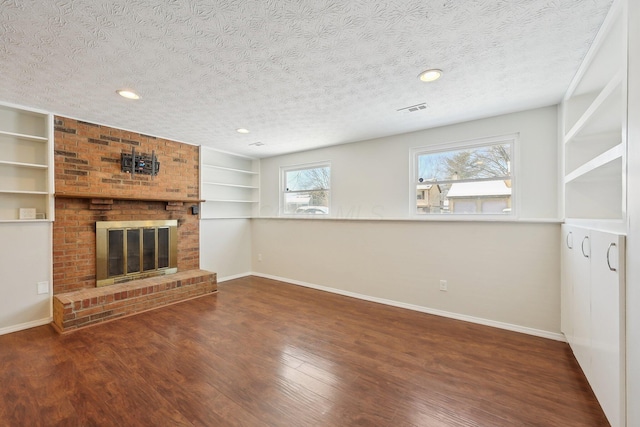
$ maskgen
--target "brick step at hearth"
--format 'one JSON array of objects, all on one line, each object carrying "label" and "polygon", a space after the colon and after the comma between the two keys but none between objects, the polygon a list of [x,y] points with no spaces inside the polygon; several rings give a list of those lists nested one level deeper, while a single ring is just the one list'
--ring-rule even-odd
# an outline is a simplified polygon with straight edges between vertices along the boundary
[{"label": "brick step at hearth", "polygon": [[57,331],[62,333],[70,331],[137,313],[217,292],[217,274],[203,270],[188,270],[169,275],[141,279],[114,285],[93,288],[58,294],[54,296],[53,309],[53,326]]}]

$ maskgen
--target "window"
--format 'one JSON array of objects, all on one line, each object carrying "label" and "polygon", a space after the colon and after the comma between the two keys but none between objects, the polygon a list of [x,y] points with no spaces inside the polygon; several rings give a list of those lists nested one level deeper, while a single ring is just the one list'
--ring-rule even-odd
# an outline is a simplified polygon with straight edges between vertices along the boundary
[{"label": "window", "polygon": [[282,205],[281,213],[289,215],[327,215],[329,212],[330,190],[330,170],[331,168],[329,163],[319,163],[321,164],[306,165],[289,167],[281,169],[282,181]]},{"label": "window", "polygon": [[513,215],[514,185],[514,154],[516,135],[506,137],[490,138],[430,148],[422,148],[414,150],[414,180],[412,186],[415,214],[466,214]]}]

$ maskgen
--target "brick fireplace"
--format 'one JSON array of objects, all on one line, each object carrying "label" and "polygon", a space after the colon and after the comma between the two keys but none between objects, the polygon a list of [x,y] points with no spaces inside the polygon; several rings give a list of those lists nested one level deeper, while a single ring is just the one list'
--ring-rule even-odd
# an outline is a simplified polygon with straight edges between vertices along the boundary
[{"label": "brick fireplace", "polygon": [[[98,306],[104,306],[109,298],[109,285],[99,292],[96,287],[96,221],[128,221],[173,220],[177,221],[177,268],[179,276],[138,280],[141,289],[136,297],[136,284],[131,282],[114,285],[112,299],[124,307],[123,299],[143,297],[146,301],[162,287],[163,280],[169,284],[166,292],[192,297],[215,291],[215,274],[199,271],[199,220],[191,208],[199,204],[199,150],[196,146],[61,117],[55,117],[55,217],[53,235],[54,324],[63,331],[152,308],[152,304],[136,302],[129,312],[113,312],[108,316],[99,313]],[[156,176],[123,172],[121,168],[122,153],[131,153],[133,147],[136,153],[154,154],[161,166]],[[71,312],[69,307],[76,307],[75,295],[80,302],[80,309],[84,305],[94,310],[80,320],[78,311]],[[158,298],[157,304],[176,302],[175,295]],[[203,282],[198,279],[198,274],[207,278]],[[186,291],[180,287],[194,286]]]}]

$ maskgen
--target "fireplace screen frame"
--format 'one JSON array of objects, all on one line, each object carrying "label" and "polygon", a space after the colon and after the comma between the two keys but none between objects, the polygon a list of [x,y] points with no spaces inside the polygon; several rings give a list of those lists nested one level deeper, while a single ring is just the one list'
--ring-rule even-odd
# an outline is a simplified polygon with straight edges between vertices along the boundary
[{"label": "fireplace screen frame", "polygon": [[[99,287],[141,278],[177,273],[177,220],[144,220],[142,221],[96,221],[96,286]],[[139,244],[140,252],[137,257],[140,260],[145,259],[144,248],[144,240],[145,230],[154,230],[154,236],[155,244],[153,248],[153,258],[154,268],[144,269],[142,264],[137,271],[127,272],[132,270],[127,264],[132,251],[128,251],[128,243],[127,232],[136,230],[139,234]],[[159,251],[158,247],[159,229],[168,229],[168,266],[159,267]],[[117,251],[121,253],[123,265],[121,274],[110,274],[110,254]],[[109,233],[122,231],[122,247],[109,248]],[[145,261],[138,261],[141,264]]]}]

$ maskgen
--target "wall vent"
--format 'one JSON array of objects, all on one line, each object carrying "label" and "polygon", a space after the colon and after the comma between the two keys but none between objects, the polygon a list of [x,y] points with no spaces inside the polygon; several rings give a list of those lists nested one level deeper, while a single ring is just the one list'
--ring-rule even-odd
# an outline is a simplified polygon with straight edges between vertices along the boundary
[{"label": "wall vent", "polygon": [[400,112],[414,112],[424,110],[428,107],[426,103],[422,103],[414,105],[398,109],[397,111]]}]

